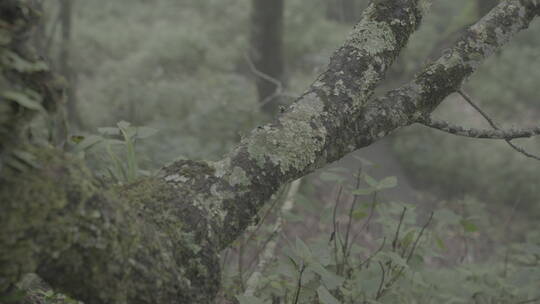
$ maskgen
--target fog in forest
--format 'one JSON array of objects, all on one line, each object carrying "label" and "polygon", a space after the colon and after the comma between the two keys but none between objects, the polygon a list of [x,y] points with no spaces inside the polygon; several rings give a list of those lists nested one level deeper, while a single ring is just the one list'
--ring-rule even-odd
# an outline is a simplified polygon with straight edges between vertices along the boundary
[{"label": "fog in forest", "polygon": [[[540,303],[540,141],[533,136],[511,140],[472,138],[438,130],[426,122],[397,129],[374,143],[279,188],[243,233],[219,254],[221,282],[214,302],[247,304],[272,303]],[[364,14],[369,14],[369,0],[36,0],[42,15],[29,40],[65,88],[63,105],[55,115],[37,114],[28,127],[33,141],[46,141],[85,163],[104,188],[122,188],[163,173],[163,167],[185,159],[218,162],[253,134],[271,124],[286,124],[278,118],[336,61],[332,58]],[[469,129],[492,130],[538,129],[540,114],[540,20],[533,20],[529,28],[520,32],[485,61],[471,77],[433,112],[431,119]],[[410,82],[427,65],[445,55],[468,29],[500,2],[495,0],[433,1],[420,25],[370,98],[377,98]],[[0,303],[78,303],[78,298],[66,289],[50,284],[37,274],[25,275],[17,285],[24,292],[16,300],[0,297]],[[344,74],[357,71],[343,65]],[[376,33],[365,35],[377,39]]]}]

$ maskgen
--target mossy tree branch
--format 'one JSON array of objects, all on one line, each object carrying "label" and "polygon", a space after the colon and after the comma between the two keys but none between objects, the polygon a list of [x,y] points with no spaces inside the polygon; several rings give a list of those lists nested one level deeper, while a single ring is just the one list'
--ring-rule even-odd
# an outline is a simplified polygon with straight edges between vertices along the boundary
[{"label": "mossy tree branch", "polygon": [[[3,154],[19,148],[34,157],[26,169],[5,167],[0,176],[0,294],[8,293],[23,273],[36,272],[54,287],[88,303],[211,303],[219,286],[218,252],[226,247],[254,221],[259,210],[280,186],[338,159],[352,151],[370,144],[398,128],[409,125],[430,114],[445,97],[458,89],[466,78],[473,73],[480,63],[540,13],[540,3],[535,0],[506,0],[470,29],[448,53],[422,70],[412,82],[379,98],[373,98],[373,91],[421,21],[424,12],[422,0],[376,0],[369,6],[343,46],[334,54],[328,68],[301,97],[272,124],[257,128],[223,159],[217,162],[181,160],[165,167],[154,177],[124,186],[101,187],[79,161],[54,149],[17,144],[6,137],[0,139]],[[0,51],[2,58],[9,53],[19,54],[24,35],[30,28],[27,18],[14,18],[14,13],[28,11],[27,1],[6,0],[0,4],[0,42],[6,35],[19,42],[2,43]],[[2,90],[32,88],[42,97],[50,91],[46,82],[13,73],[13,68],[2,64]],[[27,123],[17,116],[21,103],[3,98],[0,110],[0,127],[6,128]],[[39,99],[45,107],[45,100],[58,100],[52,97]],[[24,30],[16,30],[16,24],[26,25]]]}]

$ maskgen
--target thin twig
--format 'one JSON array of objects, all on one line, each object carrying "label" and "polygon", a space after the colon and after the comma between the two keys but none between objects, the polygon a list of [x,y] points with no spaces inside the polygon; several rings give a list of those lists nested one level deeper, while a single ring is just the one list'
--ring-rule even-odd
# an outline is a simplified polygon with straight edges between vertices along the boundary
[{"label": "thin twig", "polygon": [[376,190],[373,194],[373,197],[372,204],[368,218],[361,229],[362,231],[365,227],[366,231],[370,232],[369,231],[369,225],[374,214],[377,202],[377,192]]},{"label": "thin twig", "polygon": [[428,117],[419,119],[418,122],[425,126],[454,135],[480,139],[496,139],[509,140],[521,138],[529,138],[535,136],[540,135],[540,127],[521,129],[486,129],[466,128],[446,121],[438,120],[434,120]]},{"label": "thin twig", "polygon": [[367,219],[364,223],[359,232],[354,235],[352,243],[354,243],[359,235],[361,234],[359,233],[365,229],[366,229],[366,232],[369,232],[369,225],[372,218],[374,214],[374,212],[377,202],[377,192],[376,190],[373,194],[372,204],[371,207],[369,215]]},{"label": "thin twig", "polygon": [[[477,105],[473,102],[472,98],[471,98],[462,90],[458,90],[457,92],[477,111],[483,116],[494,129],[499,130],[501,130],[500,129],[490,117]],[[508,145],[518,152],[526,156],[527,157],[535,159],[540,161],[540,156],[534,155],[529,153],[523,149],[523,148],[512,143],[510,139],[505,139]]]},{"label": "thin twig", "polygon": [[297,304],[298,302],[301,289],[302,285],[302,276],[305,269],[305,265],[303,261],[299,272],[299,277],[297,282],[297,286],[295,296],[293,303],[293,304]]},{"label": "thin twig", "polygon": [[434,212],[432,211],[428,220],[422,228],[418,236],[415,241],[411,250],[407,258],[407,263],[409,262],[422,236],[425,230],[432,220],[433,218]]},{"label": "thin twig", "polygon": [[395,252],[397,245],[399,237],[399,233],[401,228],[402,222],[403,224],[404,217],[408,208],[404,207],[400,217],[399,221],[394,238],[394,239],[392,242],[392,251]]},{"label": "thin twig", "polygon": [[375,251],[369,256],[361,263],[360,262],[359,268],[360,268],[364,265],[368,263],[372,258],[380,252],[381,252],[384,247],[384,246],[386,242],[386,236],[385,238],[384,236],[383,241],[378,249]]},{"label": "thin twig", "polygon": [[[352,219],[353,213],[357,203],[359,196],[360,195],[354,195],[354,198],[349,210],[347,227],[346,229],[345,240],[345,244],[343,250],[345,259],[349,254],[349,237],[352,224]],[[356,184],[356,188],[358,189],[360,185],[362,168],[360,167],[358,170]],[[352,241],[351,244],[352,246]]]},{"label": "thin twig", "polygon": [[331,235],[331,241],[333,238],[334,244],[334,252],[336,265],[338,265],[338,252],[337,241],[338,237],[337,233],[338,233],[337,225],[338,225],[336,217],[337,213],[337,209],[338,209],[341,198],[341,196],[343,188],[344,187],[340,186],[338,192],[335,205],[334,204],[332,220],[333,226],[333,231]]},{"label": "thin twig", "polygon": [[277,98],[281,96],[286,97],[293,97],[293,98],[297,97],[286,93],[285,94],[282,82],[275,78],[258,70],[248,54],[249,53],[244,53],[244,56],[252,73],[256,76],[273,84],[277,87],[272,94],[268,96],[264,99],[259,102],[259,107],[262,107],[269,103],[274,101]]},{"label": "thin twig", "polygon": [[381,269],[381,278],[378,289],[376,295],[376,300],[377,300],[382,296],[383,292],[384,285],[385,279],[385,270],[383,265],[381,261],[378,262],[378,263]]}]

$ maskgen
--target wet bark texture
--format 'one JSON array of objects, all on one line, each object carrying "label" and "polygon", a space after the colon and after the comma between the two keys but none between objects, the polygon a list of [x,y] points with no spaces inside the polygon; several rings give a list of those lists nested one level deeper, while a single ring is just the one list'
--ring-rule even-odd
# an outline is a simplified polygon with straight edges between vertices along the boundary
[{"label": "wet bark texture", "polygon": [[231,244],[249,225],[257,221],[257,213],[279,187],[344,156],[350,152],[368,145],[397,129],[426,118],[446,96],[455,91],[476,70],[480,63],[540,14],[540,2],[533,0],[507,0],[496,7],[491,13],[469,29],[449,52],[427,66],[408,84],[375,99],[373,91],[418,26],[425,12],[423,2],[412,0],[378,0],[368,7],[344,44],[335,52],[326,71],[273,123],[256,128],[225,157],[217,162],[181,160],[165,167],[155,176],[122,186],[103,186],[80,161],[53,148],[40,146],[20,140],[25,126],[35,114],[44,111],[52,112],[61,101],[50,72],[28,48],[27,33],[31,31],[36,19],[26,1],[4,0],[0,5],[0,60],[1,64],[0,143],[0,223],[0,295],[8,294],[24,273],[35,272],[55,288],[87,303],[212,303],[219,286],[219,252]]},{"label": "wet bark texture", "polygon": [[284,69],[283,36],[284,0],[252,0],[251,44],[250,57],[257,71],[264,75],[255,75],[258,96],[263,111],[270,114],[276,113],[280,103],[280,96],[276,95],[279,88],[278,83],[284,84]]}]

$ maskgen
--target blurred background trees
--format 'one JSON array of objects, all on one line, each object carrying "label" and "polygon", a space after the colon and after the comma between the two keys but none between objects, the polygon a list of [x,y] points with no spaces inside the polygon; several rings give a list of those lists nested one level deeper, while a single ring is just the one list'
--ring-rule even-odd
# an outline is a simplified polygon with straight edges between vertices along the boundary
[{"label": "blurred background trees", "polygon": [[[60,0],[43,2],[45,23],[36,37],[36,45],[64,77],[68,85],[67,113],[71,125],[70,134],[87,136],[98,133],[97,128],[113,126],[120,120],[157,129],[158,133],[137,144],[140,166],[150,172],[180,156],[196,159],[217,159],[251,129],[270,120],[281,104],[291,102],[290,96],[299,96],[310,82],[322,71],[331,53],[344,38],[367,4],[368,0],[211,0],[107,1]],[[484,270],[480,262],[508,263],[508,248],[520,242],[527,242],[529,247],[540,244],[538,220],[540,216],[540,163],[515,152],[504,143],[460,138],[417,126],[403,131],[377,145],[339,163],[335,167],[313,175],[301,186],[298,212],[287,215],[291,223],[286,234],[311,239],[314,231],[328,233],[319,214],[312,214],[309,210],[328,210],[335,202],[334,184],[348,184],[344,177],[350,177],[361,164],[376,163],[369,171],[377,178],[394,175],[399,176],[399,185],[388,194],[380,197],[381,201],[405,201],[419,207],[418,217],[422,218],[437,206],[444,206],[452,213],[471,217],[475,228],[466,225],[468,243],[459,242],[459,233],[446,237],[447,244],[430,265],[455,265],[465,261]],[[540,24],[537,20],[533,26],[486,63],[465,86],[465,90],[503,126],[538,124],[540,113],[538,88],[540,76]],[[395,87],[413,75],[427,58],[433,58],[451,44],[461,30],[475,21],[497,4],[496,0],[434,1],[431,12],[387,78],[384,88]],[[451,96],[437,112],[440,118],[475,127],[487,127],[486,123],[457,96]],[[97,147],[87,152],[87,157],[98,174],[105,174],[107,155]],[[529,151],[540,151],[539,140],[518,140]],[[535,273],[526,278],[540,285],[540,277]],[[373,240],[363,239],[366,248],[375,247]],[[466,259],[462,260],[463,246],[467,247]],[[500,303],[476,301],[472,303]]]}]

